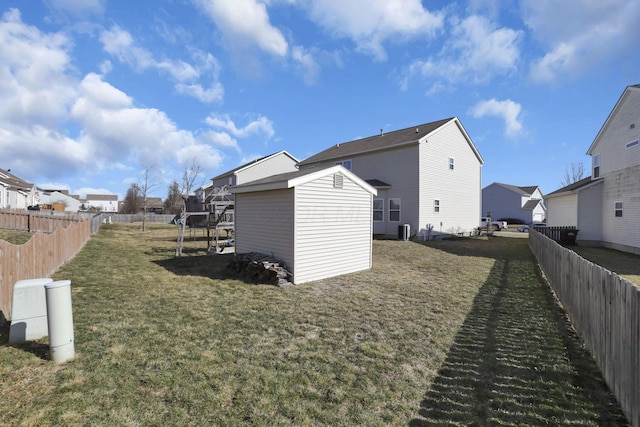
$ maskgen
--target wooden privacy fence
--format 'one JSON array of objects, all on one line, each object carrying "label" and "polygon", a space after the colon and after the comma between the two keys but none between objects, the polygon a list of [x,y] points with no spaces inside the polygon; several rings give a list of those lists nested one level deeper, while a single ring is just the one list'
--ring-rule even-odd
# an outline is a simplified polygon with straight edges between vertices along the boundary
[{"label": "wooden privacy fence", "polygon": [[11,308],[13,288],[16,281],[26,279],[48,277],[52,274],[63,264],[75,256],[82,247],[90,238],[90,223],[87,219],[83,221],[70,221],[58,227],[51,233],[36,232],[29,241],[21,245],[14,245],[0,239],[0,309],[6,320],[11,320]]},{"label": "wooden privacy fence", "polygon": [[75,215],[61,215],[49,213],[35,213],[34,211],[16,210],[2,210],[0,213],[0,229],[8,229],[32,232],[40,231],[47,232],[52,232],[56,229],[82,220],[81,218]]},{"label": "wooden privacy fence", "polygon": [[573,325],[597,363],[610,389],[616,397],[627,418],[633,426],[640,427],[640,288],[616,274],[590,262],[539,233],[531,230],[529,234],[530,246],[539,264],[568,315]]}]

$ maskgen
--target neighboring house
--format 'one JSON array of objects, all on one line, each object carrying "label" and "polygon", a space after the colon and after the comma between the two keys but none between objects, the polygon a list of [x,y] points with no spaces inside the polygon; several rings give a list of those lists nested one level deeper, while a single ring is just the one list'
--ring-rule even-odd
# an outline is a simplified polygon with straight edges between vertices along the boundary
[{"label": "neighboring house", "polygon": [[158,197],[147,197],[146,204],[146,209],[147,213],[163,214],[164,210],[164,204],[162,198]]},{"label": "neighboring house", "polygon": [[94,210],[103,212],[108,213],[116,213],[118,210],[118,196],[109,194],[87,194],[85,199],[80,202],[85,205],[88,210]]},{"label": "neighboring house", "polygon": [[251,181],[271,176],[277,174],[297,171],[298,160],[286,151],[282,151],[251,161],[215,177],[211,179],[212,183],[212,187],[218,187],[238,185]]},{"label": "neighboring house", "polygon": [[411,235],[426,233],[428,224],[433,226],[433,234],[469,232],[479,226],[481,205],[481,170],[483,159],[459,120],[454,117],[390,132],[385,132],[369,137],[335,145],[299,163],[300,171],[305,171],[340,164],[351,171],[378,190],[373,202],[374,235],[399,236],[405,224],[409,225]]},{"label": "neighboring house", "polygon": [[518,220],[521,224],[538,223],[545,222],[547,209],[544,200],[543,194],[538,186],[517,186],[495,182],[482,189],[482,215],[487,217],[489,212],[492,219],[497,220],[505,219],[508,221]]},{"label": "neighboring house", "polygon": [[593,180],[590,176],[569,185],[561,188],[545,196],[547,207],[547,226],[555,227],[564,226],[577,227],[578,231],[577,240],[582,246],[599,246],[602,239],[602,213],[603,183],[602,179]]},{"label": "neighboring house", "polygon": [[54,190],[42,190],[41,203],[43,205],[64,205],[64,211],[69,213],[73,212],[74,213],[80,210],[81,203],[79,199],[70,195],[65,192]]},{"label": "neighboring house", "polygon": [[317,280],[368,269],[372,267],[372,203],[377,190],[340,165],[326,168],[292,172],[252,181],[232,187],[235,198],[235,253],[259,252],[271,255],[284,261],[296,284]]},{"label": "neighboring house", "polygon": [[40,202],[40,193],[37,187],[33,184],[25,181],[6,170],[0,169],[0,208],[21,209],[25,209],[30,206],[37,206]]},{"label": "neighboring house", "polygon": [[[574,191],[577,195],[577,219],[575,225],[578,229],[577,242],[581,244],[595,244],[624,251],[640,254],[640,177],[640,85],[627,86],[586,153],[591,156],[592,162],[590,183]],[[573,225],[575,224],[561,224],[566,216],[567,222],[571,222],[570,212],[573,208],[568,202],[564,208],[562,198],[557,196],[557,201],[550,199],[553,205],[551,219],[555,225]],[[562,194],[567,192],[561,189],[554,193]]]},{"label": "neighboring house", "polygon": [[213,181],[209,181],[194,191],[197,202],[197,211],[206,211],[206,205],[207,199],[210,195],[214,188]]}]

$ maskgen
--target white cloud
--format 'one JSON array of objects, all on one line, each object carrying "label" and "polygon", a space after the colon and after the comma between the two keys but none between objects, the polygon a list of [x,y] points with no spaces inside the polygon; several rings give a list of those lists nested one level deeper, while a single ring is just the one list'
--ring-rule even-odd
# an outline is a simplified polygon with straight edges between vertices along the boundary
[{"label": "white cloud", "polygon": [[524,0],[522,4],[523,20],[530,29],[534,38],[548,48],[547,53],[533,61],[531,69],[532,79],[542,82],[553,82],[563,77],[576,75],[587,72],[593,65],[618,59],[627,59],[631,55],[637,55],[637,47],[640,43],[640,33],[637,20],[640,15],[640,2],[633,0],[582,0],[571,2],[560,2],[549,0]]},{"label": "white cloud", "polygon": [[503,27],[499,28],[485,17],[474,15],[468,17],[461,21],[456,18],[451,19],[451,37],[446,43],[438,56],[429,58],[424,61],[415,61],[409,68],[407,73],[409,77],[418,75],[425,79],[430,80],[435,87],[444,87],[443,83],[456,84],[465,81],[472,81],[478,83],[485,82],[497,75],[503,75],[513,71],[517,68],[520,55],[520,43],[523,32]]},{"label": "white cloud", "polygon": [[308,85],[313,85],[317,80],[320,72],[320,68],[312,53],[300,46],[294,46],[292,50],[292,57],[297,62],[298,66],[302,73],[304,82]]},{"label": "white cloud", "polygon": [[245,138],[256,135],[261,135],[268,139],[270,139],[274,134],[273,123],[268,118],[261,116],[250,122],[245,127],[238,128],[229,115],[223,114],[213,114],[205,119],[205,123],[213,127],[223,129],[232,135],[239,138]]},{"label": "white cloud", "polygon": [[285,57],[288,52],[289,46],[281,31],[272,25],[264,3],[257,0],[236,0],[232,1],[220,0],[193,0],[198,5],[216,25],[221,32],[228,46],[232,49],[245,49],[249,47],[257,47],[261,50],[279,57]]},{"label": "white cloud", "polygon": [[444,14],[439,12],[433,13],[423,7],[421,0],[326,0],[305,3],[310,13],[311,19],[330,32],[336,37],[344,37],[353,40],[359,50],[373,55],[375,59],[382,61],[386,59],[387,55],[383,45],[386,41],[398,38],[411,38],[424,36],[432,37],[443,27]]},{"label": "white cloud", "polygon": [[208,131],[203,134],[203,136],[206,140],[215,146],[226,148],[232,148],[236,150],[236,151],[240,151],[237,140],[232,137],[226,132]]},{"label": "white cloud", "polygon": [[521,105],[509,99],[501,101],[499,101],[494,98],[493,99],[482,101],[476,104],[471,110],[472,117],[481,118],[487,116],[491,116],[501,118],[505,124],[505,134],[510,137],[514,137],[522,133],[522,124],[520,120]]},{"label": "white cloud", "polygon": [[[181,60],[156,59],[150,51],[136,45],[130,33],[115,24],[111,29],[102,32],[100,39],[106,52],[112,55],[120,61],[127,64],[140,73],[149,69],[155,69],[165,72],[175,80],[175,88],[178,93],[193,97],[205,103],[220,102],[224,95],[224,88],[218,79],[219,75],[219,63],[211,54],[195,51],[193,53],[194,65]],[[209,87],[204,87],[201,80],[208,77],[211,81]]]}]

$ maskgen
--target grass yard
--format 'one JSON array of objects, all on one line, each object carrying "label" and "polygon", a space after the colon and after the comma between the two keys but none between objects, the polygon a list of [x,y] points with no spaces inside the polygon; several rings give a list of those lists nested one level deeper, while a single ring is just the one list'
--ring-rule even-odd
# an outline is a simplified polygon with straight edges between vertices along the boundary
[{"label": "grass yard", "polygon": [[71,279],[74,313],[76,360],[59,365],[47,360],[47,340],[8,347],[8,329],[0,337],[0,425],[147,425],[286,426],[569,425],[628,425],[589,355],[583,349],[542,280],[525,239],[498,237],[481,240],[459,240],[421,243],[375,240],[373,270],[283,289],[246,283],[229,276],[225,266],[231,255],[206,256],[203,240],[185,239],[185,257],[174,259],[176,227],[150,223],[150,231],[142,234],[139,225],[103,225],[98,235],[90,240],[74,260],[55,273],[54,279]]},{"label": "grass yard", "polygon": [[32,233],[25,231],[20,231],[0,229],[0,240],[4,240],[14,245],[20,245],[25,243],[32,237],[34,233]]},{"label": "grass yard", "polygon": [[633,254],[606,248],[594,247],[568,246],[568,248],[574,251],[584,258],[592,262],[618,274],[638,286],[640,286],[640,256]]}]

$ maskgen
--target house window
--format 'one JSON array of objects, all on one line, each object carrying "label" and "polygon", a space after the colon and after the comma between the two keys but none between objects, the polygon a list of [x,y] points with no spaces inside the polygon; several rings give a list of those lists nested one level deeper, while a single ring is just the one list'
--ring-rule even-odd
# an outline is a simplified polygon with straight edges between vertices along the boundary
[{"label": "house window", "polygon": [[339,165],[340,165],[344,167],[345,169],[350,170],[352,169],[352,160],[346,160],[342,161],[339,161],[334,164]]},{"label": "house window", "polygon": [[384,199],[376,198],[374,199],[373,200],[373,221],[380,222],[384,221]]},{"label": "house window", "polygon": [[397,198],[392,198],[394,199],[389,199],[389,221],[398,222],[400,221],[401,203],[401,199]]},{"label": "house window", "polygon": [[628,149],[639,145],[640,141],[640,140],[637,140],[630,142],[626,144],[626,148]]},{"label": "house window", "polygon": [[450,170],[454,170],[455,166],[455,163],[454,158],[450,157],[449,160],[449,168]]},{"label": "house window", "polygon": [[614,216],[617,217],[623,217],[623,202],[615,202],[614,212]]},{"label": "house window", "polygon": [[440,201],[439,199],[435,199],[434,202],[434,213],[439,213],[440,211]]},{"label": "house window", "polygon": [[597,154],[593,156],[593,178],[598,178],[600,175],[600,156],[601,155]]}]

